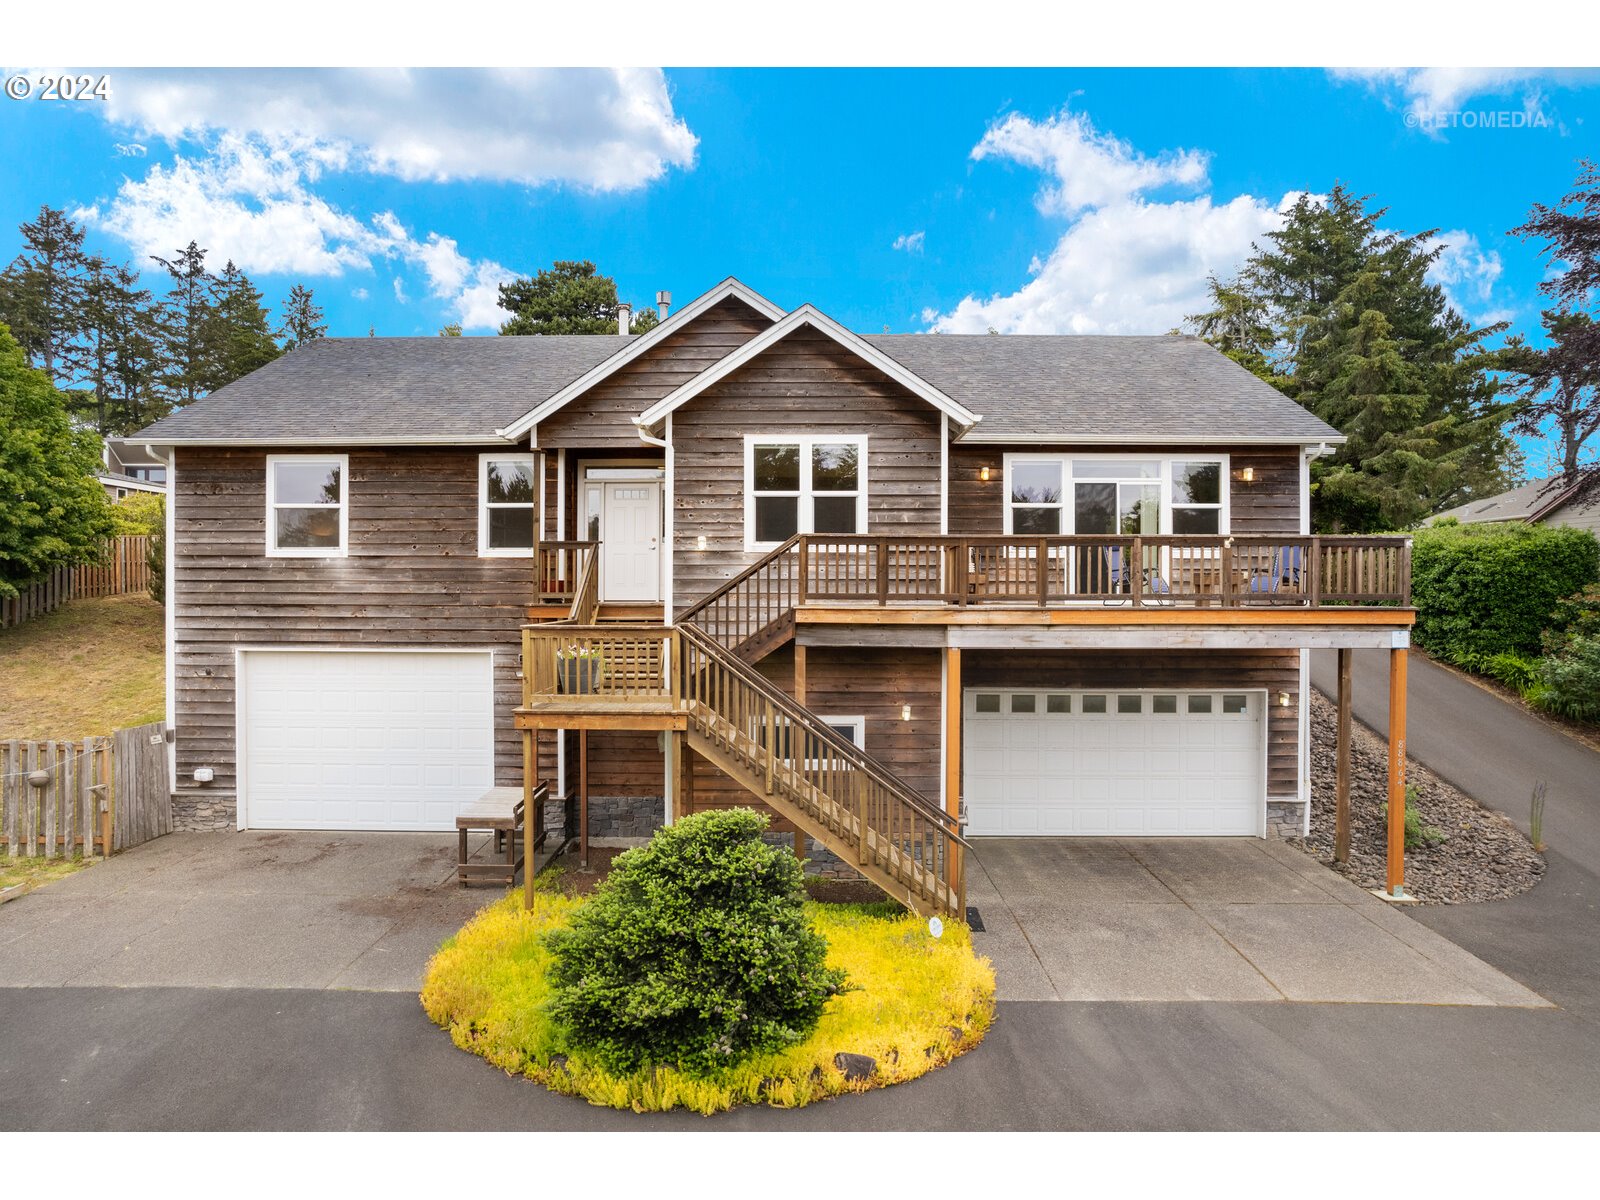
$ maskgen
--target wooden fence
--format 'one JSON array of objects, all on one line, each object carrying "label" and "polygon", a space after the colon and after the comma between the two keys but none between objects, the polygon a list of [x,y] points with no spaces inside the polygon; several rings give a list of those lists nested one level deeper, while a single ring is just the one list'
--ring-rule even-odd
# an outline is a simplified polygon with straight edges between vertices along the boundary
[{"label": "wooden fence", "polygon": [[53,857],[127,849],[171,831],[170,793],[164,723],[158,722],[80,741],[0,741],[0,843],[13,858],[23,855]]},{"label": "wooden fence", "polygon": [[50,612],[72,599],[95,598],[137,593],[147,590],[151,581],[148,554],[151,538],[145,535],[129,535],[107,539],[100,559],[95,562],[60,567],[13,599],[0,598],[0,629],[16,626],[31,618]]}]

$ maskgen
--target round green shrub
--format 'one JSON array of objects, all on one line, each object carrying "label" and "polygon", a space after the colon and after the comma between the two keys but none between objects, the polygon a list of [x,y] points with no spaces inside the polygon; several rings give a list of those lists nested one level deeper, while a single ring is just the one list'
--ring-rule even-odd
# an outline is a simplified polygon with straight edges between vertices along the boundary
[{"label": "round green shrub", "polygon": [[827,943],[807,926],[802,866],[792,855],[761,841],[768,819],[750,809],[698,813],[658,832],[647,845],[616,857],[609,877],[574,915],[569,927],[548,935],[552,958],[550,1016],[568,1029],[571,1042],[590,1052],[608,1070],[625,1073],[649,1066],[669,1066],[690,1075],[704,1075],[758,1053],[776,1051],[804,1040],[818,1022],[825,1002],[844,986],[843,972],[825,966]]},{"label": "round green shrub", "polygon": [[1509,651],[1528,656],[1540,653],[1541,637],[1559,600],[1600,580],[1600,546],[1593,535],[1583,530],[1508,523],[1433,527],[1415,534],[1412,561],[1412,594],[1418,617],[1414,632],[1418,644],[1442,658],[1472,668],[1490,656]]}]

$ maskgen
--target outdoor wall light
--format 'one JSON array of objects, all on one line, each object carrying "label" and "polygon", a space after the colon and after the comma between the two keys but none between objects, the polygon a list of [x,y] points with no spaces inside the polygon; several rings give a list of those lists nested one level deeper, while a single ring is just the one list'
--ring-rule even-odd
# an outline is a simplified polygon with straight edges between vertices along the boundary
[{"label": "outdoor wall light", "polygon": [[1290,695],[1285,691],[1278,692],[1278,702],[1281,707],[1287,708],[1290,704]]},{"label": "outdoor wall light", "polygon": [[696,549],[702,551],[707,550],[707,539],[705,535],[702,534],[697,536],[696,543]]},{"label": "outdoor wall light", "polygon": [[1241,469],[1240,476],[1243,483],[1250,484],[1255,481],[1255,472],[1253,466],[1247,466]]},{"label": "outdoor wall light", "polygon": [[901,720],[909,722],[911,719],[911,706],[908,704],[903,704],[901,711]]},{"label": "outdoor wall light", "polygon": [[202,784],[209,783],[214,780],[214,770],[209,767],[198,767],[194,769],[192,777],[194,782]]},{"label": "outdoor wall light", "polygon": [[987,465],[980,467],[979,476],[981,482],[989,482],[991,475],[991,468]]}]

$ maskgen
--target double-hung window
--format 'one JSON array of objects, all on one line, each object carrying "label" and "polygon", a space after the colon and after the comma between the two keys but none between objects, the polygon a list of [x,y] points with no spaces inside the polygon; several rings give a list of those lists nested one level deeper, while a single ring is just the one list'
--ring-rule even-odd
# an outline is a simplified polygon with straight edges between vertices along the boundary
[{"label": "double-hung window", "polygon": [[1222,532],[1223,484],[1223,463],[1218,460],[1173,460],[1170,465],[1171,495],[1171,527],[1174,534],[1218,534]]},{"label": "double-hung window", "polygon": [[347,553],[348,521],[348,455],[271,455],[266,460],[266,553],[275,557],[344,557]]},{"label": "double-hung window", "polygon": [[493,453],[480,455],[479,490],[479,556],[525,557],[531,554],[534,541],[536,474],[533,454]]},{"label": "double-hung window", "polygon": [[866,533],[866,484],[867,438],[828,435],[797,437],[751,435],[745,439],[745,540],[748,551],[770,549],[797,533],[850,534]]}]

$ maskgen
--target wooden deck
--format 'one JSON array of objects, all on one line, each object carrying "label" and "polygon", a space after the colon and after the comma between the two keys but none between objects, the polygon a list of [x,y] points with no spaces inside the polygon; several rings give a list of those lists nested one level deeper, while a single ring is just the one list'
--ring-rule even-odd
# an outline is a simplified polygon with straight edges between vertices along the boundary
[{"label": "wooden deck", "polygon": [[554,729],[641,730],[681,730],[685,728],[686,715],[677,710],[671,695],[648,697],[614,697],[602,695],[561,694],[532,698],[514,711],[514,726],[520,730]]}]

